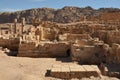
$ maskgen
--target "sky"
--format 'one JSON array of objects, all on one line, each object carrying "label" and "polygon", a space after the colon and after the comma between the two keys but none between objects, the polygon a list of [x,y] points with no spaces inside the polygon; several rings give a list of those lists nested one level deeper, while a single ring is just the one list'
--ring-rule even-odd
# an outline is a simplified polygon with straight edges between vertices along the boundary
[{"label": "sky", "polygon": [[24,10],[34,8],[41,8],[45,7],[49,8],[53,8],[57,9],[62,8],[65,6],[71,6],[82,7],[91,6],[93,8],[97,9],[102,7],[105,8],[112,8],[110,7],[115,8],[120,8],[120,0],[1,0],[0,3],[0,12],[4,12],[7,11],[12,12],[20,10]]}]

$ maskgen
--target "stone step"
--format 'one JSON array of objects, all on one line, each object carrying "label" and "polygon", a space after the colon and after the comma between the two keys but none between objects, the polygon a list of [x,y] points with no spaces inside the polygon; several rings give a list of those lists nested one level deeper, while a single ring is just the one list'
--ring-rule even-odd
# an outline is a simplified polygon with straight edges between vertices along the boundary
[{"label": "stone step", "polygon": [[90,76],[99,77],[100,77],[100,72],[99,68],[95,65],[53,65],[51,69],[50,75],[53,77],[57,78],[66,79],[78,78],[79,79],[87,77],[89,78]]}]

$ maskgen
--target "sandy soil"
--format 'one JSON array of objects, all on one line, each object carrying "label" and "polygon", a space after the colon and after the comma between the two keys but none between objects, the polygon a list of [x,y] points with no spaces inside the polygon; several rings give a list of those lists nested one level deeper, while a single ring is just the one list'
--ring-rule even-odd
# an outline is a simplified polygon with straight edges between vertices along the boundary
[{"label": "sandy soil", "polygon": [[[68,62],[62,62],[63,60],[66,61],[64,58],[57,58],[59,59],[53,58],[32,58],[20,57],[16,57],[8,56],[2,51],[0,51],[0,80],[61,80],[59,79],[52,78],[50,77],[46,77],[45,75],[47,70],[49,70],[53,64],[74,64],[76,63]],[[96,79],[92,77],[88,79],[84,78],[81,80],[118,80],[120,79],[113,78],[103,77],[102,79],[98,78],[96,78]],[[73,80],[75,80],[74,78]]]}]

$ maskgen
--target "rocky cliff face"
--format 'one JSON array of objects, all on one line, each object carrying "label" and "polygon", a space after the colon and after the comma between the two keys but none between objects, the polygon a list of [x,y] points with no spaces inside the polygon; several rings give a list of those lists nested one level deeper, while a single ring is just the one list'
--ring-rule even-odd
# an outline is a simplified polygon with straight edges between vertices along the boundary
[{"label": "rocky cliff face", "polygon": [[[96,18],[101,19],[101,16],[105,17],[104,16],[103,12],[104,13],[107,13],[108,14],[112,12],[116,12],[116,14],[114,14],[113,15],[113,16],[116,15],[116,17],[118,17],[117,14],[119,14],[120,14],[120,9],[114,8],[103,8],[97,9],[97,10],[90,7],[81,8],[77,7],[63,7],[65,8],[54,10],[56,9],[46,8],[42,8],[32,9],[20,11],[10,13],[8,12],[0,13],[0,23],[4,23],[13,22],[14,17],[15,18],[18,18],[19,23],[22,17],[24,17],[26,18],[27,23],[31,23],[32,18],[35,17],[36,17],[42,20],[47,21],[51,21],[60,23],[64,23],[75,22],[79,21],[84,17],[82,16],[87,16],[88,19],[91,19],[91,16],[94,21],[95,19]],[[108,16],[108,20],[110,16],[111,18],[112,14],[108,15],[107,18]],[[104,21],[104,18],[103,19]]]}]

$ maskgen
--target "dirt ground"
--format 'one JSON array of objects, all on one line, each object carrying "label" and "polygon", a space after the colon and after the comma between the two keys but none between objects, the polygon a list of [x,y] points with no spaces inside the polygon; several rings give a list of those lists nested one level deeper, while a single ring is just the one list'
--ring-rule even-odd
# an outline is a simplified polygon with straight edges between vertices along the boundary
[{"label": "dirt ground", "polygon": [[[16,57],[8,56],[2,51],[0,51],[0,80],[59,80],[61,79],[57,79],[45,76],[47,70],[49,70],[53,64],[77,64],[72,62],[67,61],[67,59],[65,58],[57,58],[59,59],[53,58],[34,58],[20,57]],[[81,80],[120,80],[116,78],[112,78],[104,77],[102,79],[98,78],[97,78],[92,77],[88,79],[84,78]],[[78,79],[74,79],[72,80],[76,80]]]}]

